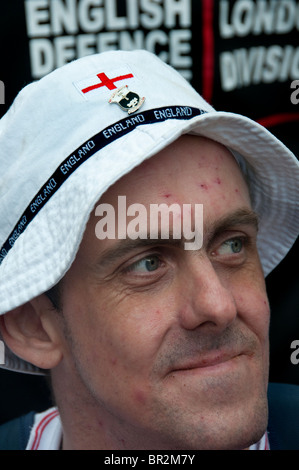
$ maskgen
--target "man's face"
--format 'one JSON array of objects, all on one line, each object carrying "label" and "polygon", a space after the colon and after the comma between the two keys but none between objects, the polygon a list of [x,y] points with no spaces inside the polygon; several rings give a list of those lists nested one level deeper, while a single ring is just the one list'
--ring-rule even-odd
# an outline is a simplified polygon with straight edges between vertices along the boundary
[{"label": "man's face", "polygon": [[244,448],[260,438],[267,426],[268,333],[269,311],[262,272],[256,246],[256,220],[251,208],[247,186],[233,157],[225,148],[209,140],[193,136],[185,136],[124,177],[107,191],[100,202],[112,204],[117,212],[118,195],[126,196],[127,206],[136,203],[142,204],[150,211],[150,204],[203,204],[203,247],[199,250],[186,250],[178,240],[138,240],[98,239],[94,231],[99,218],[92,214],[75,261],[63,280],[63,316],[67,333],[64,348],[64,367],[75,371],[74,376],[82,385],[77,393],[78,407],[82,409],[92,402],[94,420],[98,423],[99,435],[114,448],[183,449]]}]

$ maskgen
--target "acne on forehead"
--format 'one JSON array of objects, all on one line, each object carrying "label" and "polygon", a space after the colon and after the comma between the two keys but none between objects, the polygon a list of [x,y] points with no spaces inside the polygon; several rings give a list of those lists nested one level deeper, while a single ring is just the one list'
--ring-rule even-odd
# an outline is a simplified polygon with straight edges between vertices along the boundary
[{"label": "acne on forehead", "polygon": [[[152,203],[156,203],[156,198],[164,200],[167,205],[179,201],[180,192],[192,185],[198,189],[200,194],[209,194],[210,189],[218,190],[224,192],[223,186],[232,179],[234,175],[238,175],[231,192],[236,197],[241,197],[247,187],[239,166],[233,155],[227,148],[220,144],[204,137],[191,135],[183,135],[176,141],[156,155],[147,160],[123,177],[107,190],[98,203],[107,202],[117,207],[117,196],[126,194],[128,204],[141,203],[143,198]],[[205,168],[210,168],[208,180],[202,173]]]},{"label": "acne on forehead", "polygon": [[[148,164],[152,163],[152,171],[156,170],[158,176],[161,174],[161,156],[166,165],[169,164],[168,171],[165,175],[170,176],[174,174],[179,177],[180,166],[183,170],[188,165],[192,166],[195,162],[199,171],[194,173],[194,177],[198,176],[200,179],[200,171],[204,168],[210,168],[214,171],[213,175],[209,181],[196,181],[201,189],[206,190],[214,184],[221,185],[222,183],[221,172],[231,163],[242,176],[242,179],[245,180],[238,163],[230,150],[223,145],[210,139],[200,136],[188,135],[184,135],[160,153],[147,162]],[[176,156],[179,151],[183,152],[185,156],[184,160],[177,161]],[[170,187],[166,189],[164,197],[171,197],[171,192]],[[238,191],[240,191],[240,187],[237,187]],[[147,170],[150,168],[147,165]]]}]

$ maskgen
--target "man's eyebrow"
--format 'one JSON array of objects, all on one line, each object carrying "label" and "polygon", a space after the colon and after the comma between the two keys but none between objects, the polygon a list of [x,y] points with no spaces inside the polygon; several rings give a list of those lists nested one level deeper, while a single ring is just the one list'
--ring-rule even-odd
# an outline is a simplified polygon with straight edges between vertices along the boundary
[{"label": "man's eyebrow", "polygon": [[[170,226],[169,234],[169,238],[165,239],[160,237],[156,238],[150,238],[150,233],[147,234],[147,238],[141,238],[133,239],[129,238],[118,240],[114,246],[103,251],[96,263],[97,267],[104,267],[122,258],[133,251],[141,248],[145,249],[157,246],[165,245],[184,249],[184,243],[191,240],[185,240],[183,232],[180,239],[174,238]],[[204,228],[204,235],[210,240],[214,239],[219,234],[234,227],[242,225],[248,225],[253,226],[256,231],[258,230],[258,216],[254,211],[247,208],[241,208],[219,219],[208,227],[206,232]]]},{"label": "man's eyebrow", "polygon": [[240,225],[245,225],[252,226],[257,232],[258,230],[259,222],[259,218],[256,212],[248,208],[241,208],[219,219],[215,222],[209,227],[208,232],[211,238],[215,237],[220,233],[233,228]]},{"label": "man's eyebrow", "polygon": [[97,265],[100,267],[104,267],[125,256],[135,250],[141,248],[146,249],[154,246],[169,245],[167,246],[183,247],[184,241],[184,237],[178,239],[174,239],[170,231],[169,238],[165,239],[159,238],[150,238],[150,234],[148,234],[147,238],[142,238],[132,239],[128,238],[124,239],[118,241],[114,247],[106,250],[102,253],[97,261]]}]

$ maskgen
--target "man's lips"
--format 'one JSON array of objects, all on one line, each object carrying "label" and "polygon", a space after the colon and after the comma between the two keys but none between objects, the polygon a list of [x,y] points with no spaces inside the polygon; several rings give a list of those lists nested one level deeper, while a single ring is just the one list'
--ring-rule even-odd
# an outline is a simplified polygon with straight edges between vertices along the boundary
[{"label": "man's lips", "polygon": [[170,373],[179,372],[190,371],[198,369],[203,371],[208,369],[217,368],[217,366],[229,366],[233,360],[245,355],[245,353],[241,352],[218,352],[202,355],[199,357],[191,359],[176,365],[171,369]]}]

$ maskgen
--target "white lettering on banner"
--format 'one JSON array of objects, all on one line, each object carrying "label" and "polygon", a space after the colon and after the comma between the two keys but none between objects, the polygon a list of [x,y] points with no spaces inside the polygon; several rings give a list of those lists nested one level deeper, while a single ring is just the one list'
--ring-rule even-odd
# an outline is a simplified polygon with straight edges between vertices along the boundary
[{"label": "white lettering on banner", "polygon": [[289,79],[294,80],[299,77],[299,47],[296,48],[290,45],[284,46],[274,45],[267,48],[262,46],[247,49],[243,48],[228,52],[223,52],[220,56],[220,72],[222,89],[226,91],[231,91],[235,89],[253,84],[264,83],[272,83],[276,81],[285,81]]},{"label": "white lettering on banner", "polygon": [[[299,45],[280,45],[280,38],[282,34],[287,34],[294,30],[299,31],[299,0],[238,0],[233,3],[228,0],[220,0],[219,7],[219,28],[220,36],[224,39],[230,39],[236,37],[244,37],[250,34],[257,36],[261,34],[274,35],[279,35],[274,44],[266,47],[261,45],[255,47],[234,49],[222,52],[219,57],[219,63],[221,86],[224,91],[230,91],[254,84],[280,82],[299,79]],[[293,93],[291,97],[292,102],[296,99]]]},{"label": "white lettering on banner", "polygon": [[243,37],[251,33],[255,35],[263,34],[285,34],[295,29],[299,30],[299,4],[294,0],[237,0],[230,9],[230,0],[220,0],[219,11],[219,27],[221,38]]},{"label": "white lettering on banner", "polygon": [[115,0],[25,0],[25,7],[27,31],[30,39],[29,46],[32,76],[36,79],[40,78],[54,69],[67,63],[74,59],[95,53],[118,49],[126,50],[139,49],[145,49],[157,54],[160,58],[179,70],[190,81],[192,77],[191,36],[191,0],[122,0],[122,4],[125,14],[120,15],[118,8],[119,2]]}]

